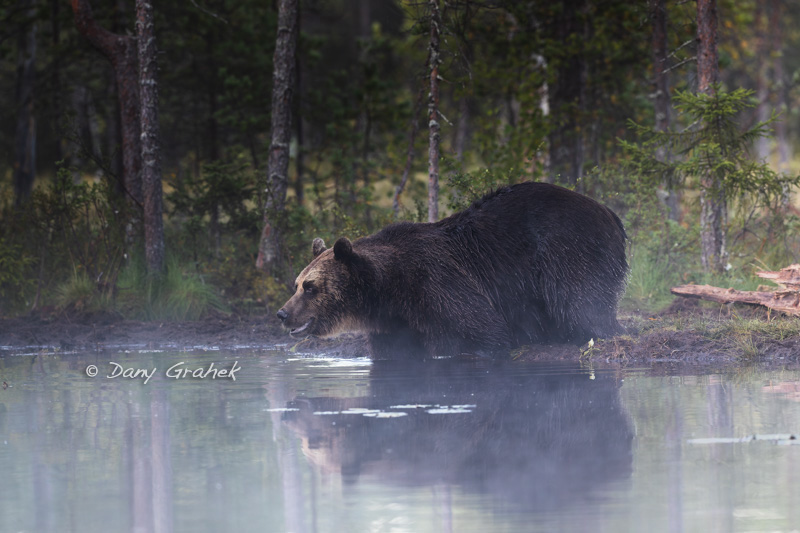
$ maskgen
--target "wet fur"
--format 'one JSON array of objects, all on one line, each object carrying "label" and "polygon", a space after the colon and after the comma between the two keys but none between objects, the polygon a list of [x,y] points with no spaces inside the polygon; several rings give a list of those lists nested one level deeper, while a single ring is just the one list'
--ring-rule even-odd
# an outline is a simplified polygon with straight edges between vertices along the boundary
[{"label": "wet fur", "polygon": [[[298,278],[298,291],[284,308],[304,316],[317,315],[314,334],[328,335],[347,330],[367,331],[374,356],[391,356],[413,352],[429,356],[446,356],[463,352],[480,353],[506,352],[514,346],[548,342],[584,342],[592,338],[609,336],[621,332],[615,312],[626,278],[625,234],[621,221],[612,211],[589,198],[563,188],[543,183],[524,183],[497,190],[474,203],[470,208],[433,224],[396,223],[353,243],[341,238],[331,250],[314,244],[319,254]],[[324,288],[299,312],[303,279],[314,273],[324,279]]]}]

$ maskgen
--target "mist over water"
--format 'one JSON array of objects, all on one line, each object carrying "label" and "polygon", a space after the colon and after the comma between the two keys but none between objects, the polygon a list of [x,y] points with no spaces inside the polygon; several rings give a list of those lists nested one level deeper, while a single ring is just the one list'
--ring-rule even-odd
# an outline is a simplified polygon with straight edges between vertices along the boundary
[{"label": "mist over water", "polygon": [[[787,435],[800,433],[800,371],[745,369],[718,375],[699,368],[650,369],[596,368],[585,365],[446,360],[425,363],[385,362],[245,349],[233,351],[165,352],[0,356],[0,379],[10,386],[0,392],[0,531],[577,531],[786,531],[800,524],[800,450]],[[179,362],[181,369],[203,369],[197,376],[169,377],[166,370]],[[110,378],[113,362],[130,370],[130,377]],[[732,442],[724,437],[767,436],[766,440]],[[136,369],[153,373],[149,381],[135,377]],[[234,380],[220,374],[239,365]],[[86,374],[90,364],[98,368],[94,378]]]}]

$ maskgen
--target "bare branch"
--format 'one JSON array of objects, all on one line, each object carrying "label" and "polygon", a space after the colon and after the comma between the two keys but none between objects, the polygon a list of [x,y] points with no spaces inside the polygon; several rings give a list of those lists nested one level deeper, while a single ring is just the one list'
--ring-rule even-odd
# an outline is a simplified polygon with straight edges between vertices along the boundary
[{"label": "bare branch", "polygon": [[672,66],[667,69],[662,71],[662,73],[667,73],[680,67],[687,63],[692,62],[697,60],[697,56],[693,56],[691,57],[686,59]]},{"label": "bare branch", "polygon": [[686,41],[679,46],[674,50],[666,57],[670,58],[677,57],[677,53],[684,48],[689,45],[695,42],[695,39],[691,39]]},{"label": "bare branch", "polygon": [[217,19],[226,24],[228,24],[228,21],[215,13],[197,4],[195,0],[190,0],[193,5],[201,11],[208,15],[209,15]]}]

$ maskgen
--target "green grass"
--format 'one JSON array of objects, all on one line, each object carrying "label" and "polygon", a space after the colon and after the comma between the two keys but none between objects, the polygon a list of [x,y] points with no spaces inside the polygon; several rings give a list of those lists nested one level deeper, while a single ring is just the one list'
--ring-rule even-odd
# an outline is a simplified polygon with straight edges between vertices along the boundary
[{"label": "green grass", "polygon": [[752,255],[733,254],[728,270],[720,274],[705,273],[700,269],[699,260],[692,254],[683,253],[668,260],[654,253],[644,246],[640,246],[631,251],[629,258],[630,267],[626,291],[621,301],[621,308],[626,311],[651,313],[660,311],[670,304],[675,297],[669,292],[672,287],[688,284],[708,285],[747,291],[756,291],[761,286],[777,288],[774,284],[757,276],[756,272],[763,270],[778,270],[789,263],[767,263]]},{"label": "green grass", "polygon": [[744,308],[721,306],[717,304],[707,304],[719,307],[719,313],[676,313],[653,319],[635,315],[628,323],[629,330],[636,332],[631,339],[651,335],[668,337],[694,335],[711,342],[717,349],[728,352],[744,359],[753,358],[764,355],[764,347],[771,342],[778,342],[800,337],[800,320],[796,317],[783,316],[778,313],[759,317],[742,316],[747,312]]},{"label": "green grass", "polygon": [[96,285],[85,272],[79,271],[74,271],[71,277],[57,286],[55,292],[55,302],[58,307],[62,309],[80,312],[91,312],[103,310],[109,308],[111,304],[110,298],[106,295],[101,293]]},{"label": "green grass", "polygon": [[766,337],[780,341],[800,335],[800,319],[789,317],[783,317],[776,313],[777,316],[767,320],[755,318],[742,317],[735,314],[728,320],[719,321],[708,333],[709,338],[716,340],[722,340],[728,338],[738,339],[747,336]]},{"label": "green grass", "polygon": [[166,273],[161,279],[154,279],[146,275],[144,268],[140,263],[132,262],[122,273],[119,280],[118,308],[124,316],[146,320],[197,320],[212,310],[228,312],[226,305],[213,286],[207,284],[201,276],[185,269],[176,261],[169,260]]},{"label": "green grass", "polygon": [[656,311],[665,307],[672,301],[673,297],[668,289],[680,283],[676,270],[663,261],[658,261],[645,251],[635,251],[630,258],[630,268],[627,286],[622,302],[623,309],[650,312]]},{"label": "green grass", "polygon": [[183,272],[177,265],[173,265],[169,269],[161,287],[163,302],[161,311],[168,317],[174,317],[178,320],[197,320],[212,309],[222,311],[226,309],[224,303],[213,287],[205,283],[202,277],[197,274]]}]

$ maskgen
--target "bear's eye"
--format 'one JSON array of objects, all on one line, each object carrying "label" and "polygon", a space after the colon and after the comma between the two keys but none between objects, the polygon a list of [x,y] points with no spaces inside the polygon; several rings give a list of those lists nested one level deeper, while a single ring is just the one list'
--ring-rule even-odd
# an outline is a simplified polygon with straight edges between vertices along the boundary
[{"label": "bear's eye", "polygon": [[311,284],[307,283],[303,285],[304,292],[310,296],[315,296],[318,292],[317,288]]}]

